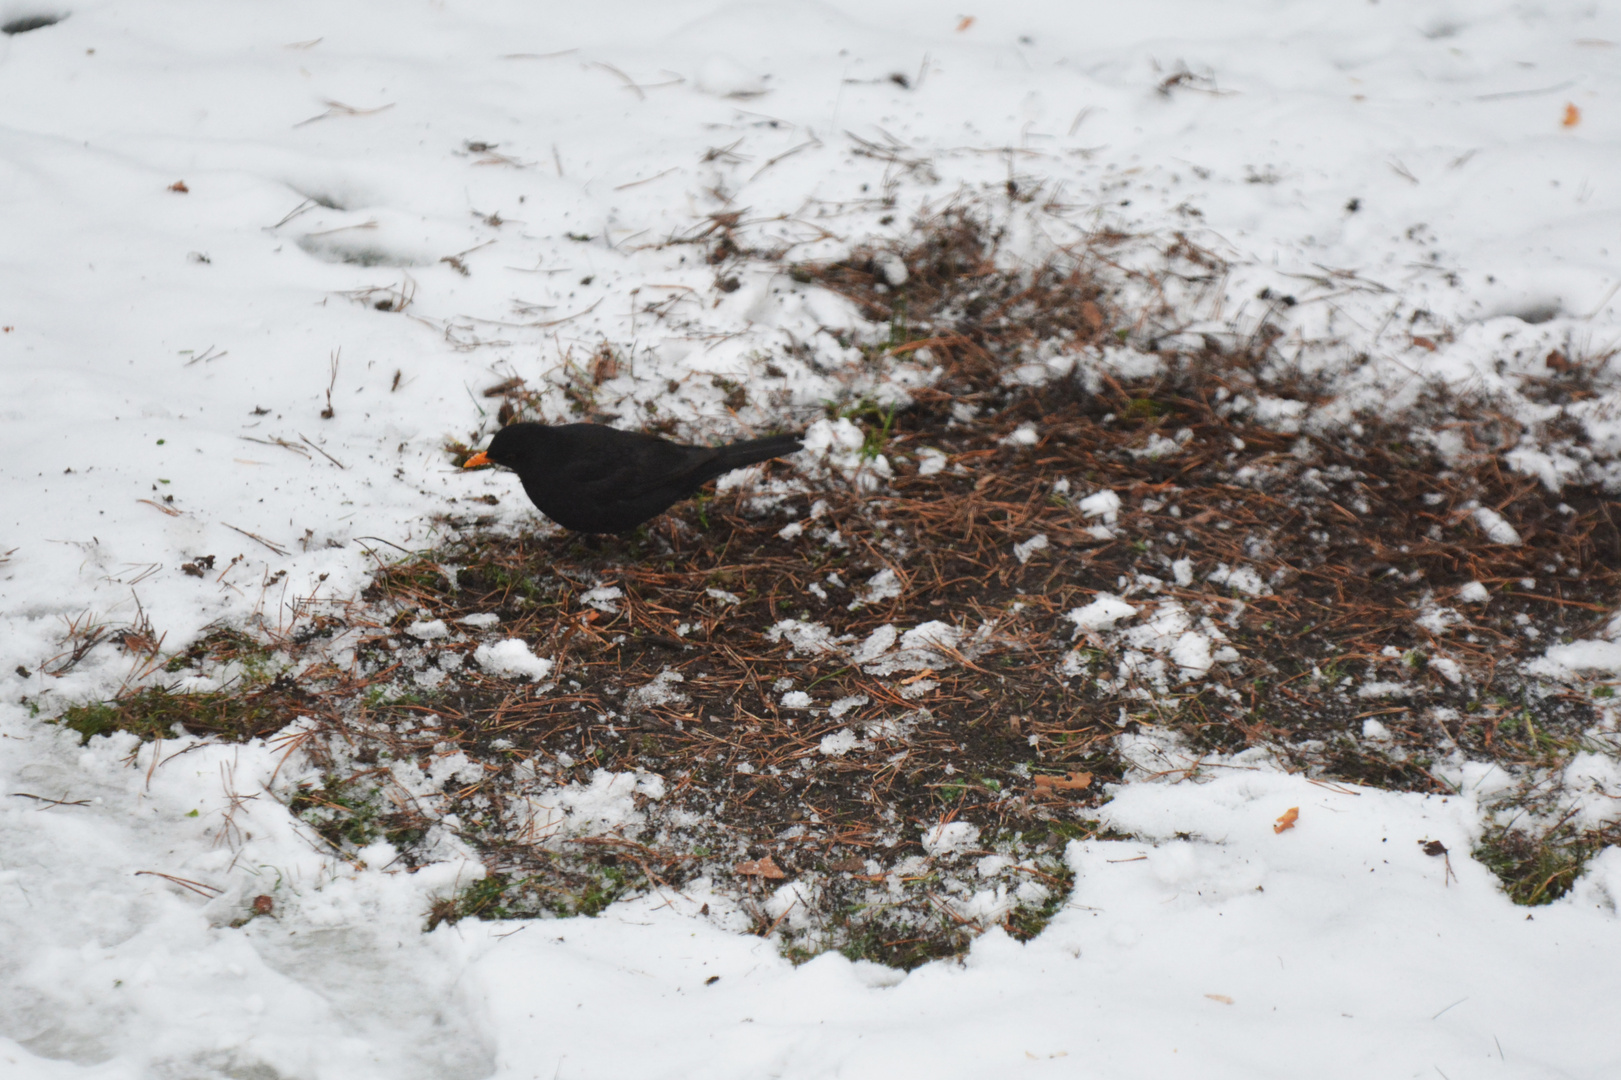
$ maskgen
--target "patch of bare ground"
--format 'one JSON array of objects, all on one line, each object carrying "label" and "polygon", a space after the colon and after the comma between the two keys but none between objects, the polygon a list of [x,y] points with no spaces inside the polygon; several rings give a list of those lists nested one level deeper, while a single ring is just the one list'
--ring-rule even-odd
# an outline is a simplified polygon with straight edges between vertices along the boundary
[{"label": "patch of bare ground", "polygon": [[[436,907],[431,919],[590,913],[633,891],[685,889],[801,957],[830,948],[904,967],[957,953],[991,924],[1023,937],[1038,932],[1070,891],[1064,843],[1097,832],[1096,808],[1125,769],[1113,746],[1121,732],[1156,731],[1223,754],[1260,746],[1311,775],[1400,790],[1450,792],[1436,762],[1492,761],[1525,776],[1575,753],[1596,721],[1593,691],[1527,679],[1520,664],[1556,640],[1586,633],[1617,604],[1621,503],[1596,487],[1552,492],[1501,464],[1520,428],[1490,402],[1434,398],[1410,416],[1372,416],[1326,433],[1291,423],[1329,393],[1278,355],[1275,333],[1151,352],[1150,313],[1122,311],[1106,237],[1036,270],[1006,270],[988,229],[960,210],[923,224],[917,242],[791,271],[848,297],[889,332],[866,346],[869,363],[926,358],[937,376],[902,409],[853,400],[828,409],[862,431],[846,458],[768,466],[763,479],[682,505],[636,534],[593,543],[549,530],[492,531],[469,519],[443,549],[381,567],[363,605],[343,616],[354,663],[307,673],[310,725],[296,737],[329,778],[294,795],[294,808],[339,851],[390,838],[408,863],[431,856],[434,835],[451,832],[485,856],[489,877]],[[1520,900],[1543,901],[1568,889],[1580,865],[1522,850],[1523,828],[1482,852]],[[478,647],[516,637],[553,666],[541,676],[504,674]],[[1165,253],[1166,274],[1216,276],[1220,262],[1180,238]],[[1103,344],[1138,343],[1139,375],[1098,362]],[[497,389],[508,419],[525,414],[517,385]],[[619,799],[614,827],[589,824],[602,799]],[[1442,426],[1456,435],[1445,458],[1425,433]],[[1591,829],[1558,850],[1597,850]]]}]

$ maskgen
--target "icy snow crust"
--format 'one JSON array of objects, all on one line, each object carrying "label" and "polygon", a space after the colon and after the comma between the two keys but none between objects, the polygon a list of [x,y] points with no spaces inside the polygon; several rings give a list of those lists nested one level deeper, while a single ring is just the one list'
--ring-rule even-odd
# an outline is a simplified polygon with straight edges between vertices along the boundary
[{"label": "icy snow crust", "polygon": [[[1497,777],[1468,773],[1452,799],[1315,785],[1255,759],[1192,761],[1171,744],[1121,736],[1138,769],[1105,809],[1107,826],[1137,839],[1072,843],[1076,891],[1043,935],[1023,946],[992,929],[966,960],[901,974],[828,954],[794,969],[764,940],[728,931],[725,900],[696,890],[620,903],[598,919],[422,928],[427,908],[484,873],[447,829],[429,867],[404,874],[385,843],[347,864],[325,856],[275,798],[306,777],[294,726],[268,745],[77,738],[31,716],[116,691],[130,662],[109,644],[62,670],[68,623],[151,621],[172,650],[219,620],[288,628],[294,610],[355,595],[381,552],[432,545],[431,516],[471,509],[497,527],[534,527],[508,477],[451,470],[440,442],[489,432],[478,389],[514,375],[554,388],[603,341],[636,344],[604,395],[624,399],[629,425],[659,409],[696,435],[768,418],[728,412],[715,375],[766,388],[777,416],[811,421],[840,393],[894,402],[929,375],[921,361],[864,384],[840,338],[862,321],[842,298],[761,272],[721,292],[694,246],[659,246],[729,209],[768,220],[795,259],[831,258],[958,190],[1058,180],[1086,221],[1150,235],[1191,228],[1235,262],[1222,309],[1187,333],[1242,333],[1269,312],[1340,392],[1315,416],[1296,403],[1246,402],[1258,420],[1287,431],[1415,401],[1428,382],[1504,394],[1525,419],[1551,408],[1515,396],[1551,351],[1597,354],[1617,339],[1621,14],[1587,2],[1001,4],[967,24],[931,5],[822,3],[418,6],[375,3],[200,6],[155,0],[78,7],[59,24],[0,38],[0,178],[8,256],[0,270],[0,414],[7,432],[0,595],[0,1073],[21,1078],[264,1077],[982,1076],[1022,1068],[1092,1076],[1412,1075],[1603,1076],[1621,1073],[1604,1003],[1621,996],[1621,852],[1599,854],[1569,897],[1526,918],[1467,854]],[[1117,634],[1126,658],[1113,676],[1153,688],[1219,664],[1222,635],[1150,588],[1076,610],[1076,634]],[[1617,484],[1621,431],[1613,389],[1564,408],[1593,447],[1521,444],[1507,463],[1552,491],[1575,479]],[[663,792],[659,777],[599,773],[589,785],[538,786],[526,820],[546,836],[611,831]],[[840,649],[874,670],[922,670],[972,653],[942,622],[856,643],[785,625],[795,649]],[[847,421],[818,426],[808,461],[876,489],[889,472]],[[1588,753],[1566,770],[1583,822],[1615,814],[1615,763]],[[1611,640],[1551,648],[1541,673],[1568,679],[1621,672]],[[449,754],[426,775],[397,763],[399,786],[427,802],[474,763]],[[1030,211],[1007,220],[1033,261],[1071,225]],[[541,679],[550,663],[515,641],[480,658]],[[950,822],[919,836],[934,858],[957,858],[974,839]],[[1092,359],[1101,370],[1151,370],[1153,357],[1126,347]],[[1519,542],[1489,506],[1474,521],[1495,543]],[[892,162],[854,154],[846,130],[891,151]],[[1235,566],[1227,584],[1252,596],[1267,583]],[[461,631],[420,621],[405,632],[431,641]],[[1096,529],[1110,529],[1110,500],[1091,492]],[[856,732],[824,738],[824,755],[850,752]],[[817,365],[780,359],[793,343],[810,343]],[[640,312],[649,301],[683,312],[660,324]],[[792,919],[792,881],[766,907]],[[1444,453],[1467,453],[1444,428],[1429,435]],[[860,597],[877,604],[894,582],[873,579]],[[235,926],[261,894],[274,912]]]}]

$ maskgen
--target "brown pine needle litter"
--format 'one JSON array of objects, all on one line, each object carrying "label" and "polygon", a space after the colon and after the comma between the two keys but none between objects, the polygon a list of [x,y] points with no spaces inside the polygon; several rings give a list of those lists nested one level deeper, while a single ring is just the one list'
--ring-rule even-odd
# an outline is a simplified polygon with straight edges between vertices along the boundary
[{"label": "brown pine needle litter", "polygon": [[[828,409],[861,425],[894,474],[876,489],[774,462],[763,476],[797,484],[793,495],[738,488],[680,505],[639,532],[592,546],[549,528],[503,530],[447,518],[453,539],[435,551],[382,565],[361,601],[305,609],[296,630],[260,645],[266,654],[325,662],[244,688],[244,708],[148,686],[62,718],[89,736],[117,726],[159,736],[173,725],[226,738],[268,735],[264,712],[304,721],[287,746],[321,764],[325,781],[279,794],[325,843],[346,856],[386,838],[407,868],[429,860],[446,831],[483,854],[489,876],[436,905],[427,920],[594,913],[627,894],[689,887],[732,898],[745,919],[797,958],[831,948],[904,967],[958,953],[992,923],[1021,938],[1037,933],[1069,894],[1066,842],[1099,834],[1096,809],[1126,772],[1116,736],[1143,732],[1221,754],[1259,747],[1322,780],[1449,794],[1436,761],[1472,757],[1524,776],[1574,754],[1594,714],[1587,694],[1528,680],[1519,665],[1554,641],[1585,633],[1618,602],[1621,504],[1594,486],[1552,492],[1501,464],[1521,430],[1489,400],[1428,399],[1410,416],[1365,416],[1333,435],[1277,430],[1240,405],[1261,395],[1313,407],[1328,389],[1287,361],[1264,324],[1249,338],[1161,348],[1153,375],[1023,381],[1018,369],[1044,343],[1077,353],[1128,339],[1149,352],[1164,310],[1124,311],[1108,235],[1093,238],[1090,259],[1017,272],[1001,268],[992,233],[960,209],[923,223],[911,246],[863,249],[837,264],[780,267],[847,297],[890,334],[864,346],[872,364],[926,353],[942,374],[902,409],[849,400]],[[1602,840],[1563,821],[1545,834],[1494,833],[1482,855],[1528,903],[1560,894]],[[662,779],[636,788],[639,823],[589,836],[534,811],[532,797],[570,784],[588,788],[599,771]],[[1172,612],[1215,630],[1207,671],[1176,664],[1120,634]],[[479,646],[515,637],[555,664],[543,680],[488,671],[473,657]],[[1138,609],[1113,630],[1080,627],[1067,615],[1109,593]],[[1551,366],[1541,392],[1549,402],[1581,399],[1596,365]],[[717,266],[769,258],[736,238],[732,220],[702,234]],[[1217,276],[1220,260],[1177,237],[1165,253],[1167,274]],[[397,781],[402,765],[424,773],[458,753],[466,758],[429,801]],[[244,644],[233,636],[205,642],[169,663],[170,672],[204,667]],[[493,389],[506,419],[534,415],[537,393],[515,378]],[[1466,451],[1447,459],[1414,432],[1445,417]],[[939,623],[905,661],[871,643]],[[599,377],[582,380],[576,411],[592,416]],[[887,287],[886,258],[905,263],[905,288]],[[1107,514],[1082,501],[1105,490],[1119,498]]]}]

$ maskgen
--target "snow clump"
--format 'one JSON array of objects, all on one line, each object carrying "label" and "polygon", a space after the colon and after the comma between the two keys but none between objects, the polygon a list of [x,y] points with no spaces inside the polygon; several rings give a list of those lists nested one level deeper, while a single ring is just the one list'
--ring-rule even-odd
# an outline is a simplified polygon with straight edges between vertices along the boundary
[{"label": "snow clump", "polygon": [[553,660],[536,656],[526,642],[518,638],[509,638],[497,643],[487,643],[479,646],[474,653],[475,661],[486,671],[496,674],[526,676],[537,682],[548,676],[554,665]]}]

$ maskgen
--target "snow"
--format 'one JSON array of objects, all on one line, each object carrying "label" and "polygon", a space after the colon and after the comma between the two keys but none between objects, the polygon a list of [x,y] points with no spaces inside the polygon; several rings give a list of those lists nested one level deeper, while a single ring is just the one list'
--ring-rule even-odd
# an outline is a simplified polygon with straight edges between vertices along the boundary
[{"label": "snow", "polygon": [[1084,516],[1091,518],[1101,518],[1105,524],[1112,524],[1117,521],[1122,502],[1118,494],[1109,490],[1103,490],[1082,498],[1077,505]]},{"label": "snow", "polygon": [[540,681],[550,674],[554,663],[551,659],[538,657],[533,653],[527,642],[517,638],[510,638],[494,643],[485,643],[478,646],[473,656],[480,666],[492,672],[526,676],[536,681]]},{"label": "snow", "polygon": [[1076,626],[1078,631],[1092,631],[1111,628],[1118,622],[1136,615],[1138,609],[1111,594],[1101,592],[1094,601],[1082,607],[1071,610],[1067,616]]},{"label": "snow", "polygon": [[[222,5],[104,0],[41,29],[0,37],[0,180],[8,257],[0,267],[0,416],[7,430],[0,563],[0,1073],[23,1080],[133,1080],[141,1076],[326,1078],[986,1076],[1021,1070],[1092,1076],[1621,1075],[1602,1004],[1621,997],[1621,850],[1600,852],[1570,895],[1527,916],[1470,855],[1489,778],[1469,772],[1450,799],[1311,783],[1262,757],[1160,760],[1113,789],[1104,824],[1135,839],[1072,842],[1076,893],[1030,944],[989,931],[966,958],[902,974],[830,954],[794,968],[766,941],[699,914],[719,893],[653,893],[590,919],[423,927],[427,909],[485,872],[447,831],[433,863],[408,873],[380,843],[350,863],[328,857],[278,800],[302,777],[297,717],[271,742],[79,740],[29,714],[116,691],[130,662],[106,645],[59,678],[41,673],[77,617],[127,624],[141,610],[176,649],[218,623],[287,630],[313,606],[353,598],[388,553],[433,547],[436,515],[475,507],[499,529],[537,528],[509,477],[453,470],[441,445],[489,434],[481,388],[517,375],[539,386],[603,341],[636,342],[618,389],[708,436],[768,418],[730,413],[710,376],[747,381],[757,356],[807,341],[836,376],[796,369],[782,408],[808,424],[806,462],[878,493],[897,470],[824,401],[871,392],[839,335],[861,320],[846,300],[759,274],[725,295],[666,238],[730,207],[782,220],[799,257],[821,258],[882,229],[877,210],[830,210],[889,193],[899,229],[924,199],[1049,177],[1098,224],[1157,235],[1191,228],[1235,261],[1219,317],[1254,329],[1274,294],[1298,290],[1290,332],[1345,336],[1341,353],[1303,356],[1340,380],[1321,417],[1298,402],[1246,401],[1256,423],[1296,432],[1373,402],[1399,408],[1434,383],[1508,393],[1553,350],[1616,340],[1621,13],[1586,1],[1342,4],[1296,0],[995,5],[972,20],[919,2],[583,5]],[[1218,661],[1220,638],[1169,599],[1148,610],[1104,595],[1069,618],[1131,646],[1119,678],[1192,679]],[[589,784],[538,788],[521,812],[539,833],[610,832],[663,792],[660,778],[596,772]],[[788,619],[773,630],[806,656],[836,649],[892,671],[942,668],[967,638],[949,621],[840,643],[820,624]],[[1553,491],[1576,481],[1621,483],[1617,398],[1608,390],[1565,410],[1612,459],[1584,459],[1555,444],[1516,446],[1506,464]],[[1621,644],[1581,638],[1531,665],[1553,677],[1621,675]],[[1615,762],[1585,754],[1567,769],[1582,822],[1615,803]],[[553,664],[513,638],[479,645],[478,664],[543,680]],[[846,129],[931,158],[933,174],[850,156]],[[701,296],[685,328],[651,325],[629,295]],[[476,764],[450,754],[402,782],[421,799]],[[1400,328],[1420,308],[1460,329],[1426,349]],[[1154,373],[1159,358],[1125,345],[1095,359],[1100,370]],[[940,853],[970,858],[974,839],[951,821],[923,832]],[[627,694],[627,709],[681,699],[672,671]],[[1103,490],[1077,505],[1107,535],[1123,500]],[[1523,539],[1484,505],[1469,514],[1495,544]],[[430,645],[461,630],[417,620],[404,633]],[[1440,635],[1463,617],[1436,605],[1415,616]],[[1175,466],[1180,443],[1162,434],[1140,449]],[[613,611],[622,590],[597,585],[578,601]],[[823,756],[855,747],[848,727],[820,738]],[[240,923],[256,896],[271,897],[274,913]],[[792,882],[766,901],[794,918]],[[219,563],[204,579],[178,568],[209,555]],[[500,625],[489,612],[460,620],[474,634]],[[949,467],[943,454],[919,451],[920,472]],[[799,521],[782,534],[834,541]]]},{"label": "snow", "polygon": [[1482,531],[1493,543],[1507,545],[1520,545],[1522,539],[1516,529],[1494,510],[1486,507],[1477,507],[1473,512],[1473,518]]},{"label": "snow", "polygon": [[1015,556],[1021,564],[1026,564],[1035,552],[1045,549],[1049,547],[1049,539],[1045,533],[1040,533],[1020,542],[1014,544],[1013,549]]},{"label": "snow", "polygon": [[1621,641],[1585,639],[1549,648],[1543,658],[1533,662],[1533,668],[1555,674],[1562,670],[1573,672],[1593,672],[1621,676]]}]

